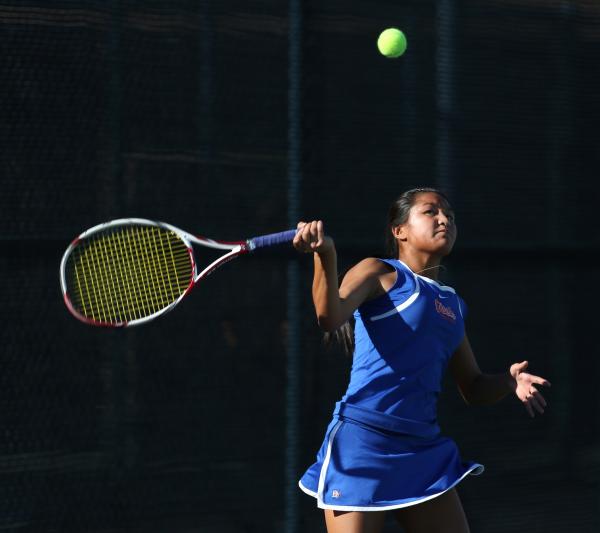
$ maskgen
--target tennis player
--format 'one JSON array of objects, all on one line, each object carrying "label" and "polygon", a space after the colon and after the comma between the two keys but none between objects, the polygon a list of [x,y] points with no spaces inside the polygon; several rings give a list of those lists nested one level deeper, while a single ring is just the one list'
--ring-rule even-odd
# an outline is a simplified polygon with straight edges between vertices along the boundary
[{"label": "tennis player", "polygon": [[440,263],[452,250],[457,234],[454,213],[445,195],[435,189],[421,188],[404,192],[390,207],[387,232],[391,259],[366,258],[349,270],[338,287],[336,250],[332,238],[325,234],[322,221],[301,222],[293,244],[297,250],[314,254],[313,300],[319,324],[323,330],[341,335],[351,335],[349,319],[354,318],[352,371],[346,393],[337,404],[315,463],[307,469],[299,483],[302,490],[317,499],[318,507],[324,509],[328,533],[376,533],[382,530],[386,511],[391,512],[407,533],[467,533],[469,526],[455,486],[468,475],[478,475],[485,469],[480,463],[462,460],[455,442],[441,434],[436,419],[436,405],[444,371],[448,367],[467,405],[494,404],[510,393],[516,394],[530,416],[544,412],[547,403],[535,385],[551,386],[547,380],[525,372],[527,361],[512,364],[504,374],[483,374],[479,368],[465,332],[466,304],[453,288],[438,281]]}]

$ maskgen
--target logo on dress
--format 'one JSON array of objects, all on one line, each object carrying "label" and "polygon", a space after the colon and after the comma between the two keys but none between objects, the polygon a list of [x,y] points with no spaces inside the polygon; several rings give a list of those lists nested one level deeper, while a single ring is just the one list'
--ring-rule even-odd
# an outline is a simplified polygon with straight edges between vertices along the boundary
[{"label": "logo on dress", "polygon": [[339,490],[335,490],[335,488],[332,492],[332,496],[333,498],[337,498],[341,497],[341,492]]},{"label": "logo on dress", "polygon": [[454,323],[456,320],[456,316],[452,309],[444,305],[436,298],[435,301],[435,306],[438,313],[442,315],[442,317]]}]

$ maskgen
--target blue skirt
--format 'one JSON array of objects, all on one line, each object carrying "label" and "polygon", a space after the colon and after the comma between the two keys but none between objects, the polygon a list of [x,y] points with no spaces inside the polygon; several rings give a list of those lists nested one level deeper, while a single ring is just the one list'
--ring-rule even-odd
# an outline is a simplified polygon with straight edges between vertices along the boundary
[{"label": "blue skirt", "polygon": [[484,470],[484,466],[474,462],[463,462],[453,440],[440,435],[439,428],[436,424],[425,424],[372,411],[339,402],[314,464],[308,468],[298,485],[306,493],[316,498],[319,508],[346,511],[380,511],[405,507],[426,501],[442,494],[453,487],[468,475],[480,475]]}]

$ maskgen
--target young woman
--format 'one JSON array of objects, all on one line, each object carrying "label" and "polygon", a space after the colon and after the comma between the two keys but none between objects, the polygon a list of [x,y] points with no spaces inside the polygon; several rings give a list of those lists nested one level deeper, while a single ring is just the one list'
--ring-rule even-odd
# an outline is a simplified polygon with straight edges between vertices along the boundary
[{"label": "young woman", "polygon": [[441,435],[436,420],[436,404],[444,371],[448,366],[466,404],[493,404],[513,391],[533,418],[535,411],[543,414],[546,403],[535,385],[550,386],[546,379],[526,373],[527,361],[512,364],[507,372],[493,375],[481,373],[463,327],[467,306],[454,289],[437,281],[441,260],[451,252],[457,235],[454,213],[446,197],[434,188],[407,190],[390,208],[387,233],[392,259],[366,258],[349,270],[338,289],[337,258],[333,240],[325,234],[322,221],[301,222],[293,244],[297,250],[314,254],[313,299],[319,326],[327,332],[348,332],[350,317],[355,318],[353,363],[348,391],[337,405],[316,460],[300,480],[300,489],[317,499],[318,506],[324,509],[328,533],[377,533],[382,530],[386,511],[392,512],[407,533],[467,533],[469,528],[460,500],[454,487],[468,474],[479,475],[485,468],[476,462],[462,462],[455,442]]}]

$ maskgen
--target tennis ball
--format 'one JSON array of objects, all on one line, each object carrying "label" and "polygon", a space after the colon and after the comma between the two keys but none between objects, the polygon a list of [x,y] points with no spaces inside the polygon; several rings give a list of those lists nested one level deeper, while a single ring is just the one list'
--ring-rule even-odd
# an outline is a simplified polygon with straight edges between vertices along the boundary
[{"label": "tennis ball", "polygon": [[377,46],[381,54],[389,58],[396,58],[402,55],[405,51],[407,47],[407,40],[403,32],[396,28],[388,28],[381,33],[377,41]]}]

